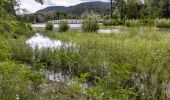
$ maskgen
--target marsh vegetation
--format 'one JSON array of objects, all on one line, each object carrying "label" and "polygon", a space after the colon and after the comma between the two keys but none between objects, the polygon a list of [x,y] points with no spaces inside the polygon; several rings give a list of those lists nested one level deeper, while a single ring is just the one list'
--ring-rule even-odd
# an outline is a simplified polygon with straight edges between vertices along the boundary
[{"label": "marsh vegetation", "polygon": [[[141,12],[139,16],[135,16],[139,13],[134,8],[137,8],[135,0],[127,3],[120,0],[117,5],[119,10],[117,18],[111,19],[104,19],[104,26],[100,26],[97,21],[98,15],[92,12],[88,12],[82,17],[85,19],[80,29],[75,30],[69,29],[67,21],[60,23],[60,27],[56,30],[51,22],[47,23],[46,27],[40,30],[37,28],[32,28],[30,24],[24,22],[21,16],[15,15],[14,6],[12,0],[2,0],[0,4],[3,4],[0,8],[0,81],[0,99],[5,100],[50,100],[130,100],[166,100],[170,99],[170,34],[168,29],[170,25],[169,19],[158,19],[163,17],[159,16],[161,11],[158,9],[153,11],[153,7],[157,7],[157,3],[149,7],[150,1],[147,2],[146,8],[151,7],[145,17],[147,18],[142,18],[142,11],[147,12],[144,9],[139,11]],[[116,34],[99,34],[100,29],[101,27],[115,31],[120,31]],[[125,13],[125,7],[130,13]],[[137,12],[135,13],[130,12],[131,10],[135,10]],[[35,0],[41,3],[43,3],[42,0]],[[168,18],[168,15],[161,15],[167,18]],[[166,27],[165,31],[161,30]]]}]

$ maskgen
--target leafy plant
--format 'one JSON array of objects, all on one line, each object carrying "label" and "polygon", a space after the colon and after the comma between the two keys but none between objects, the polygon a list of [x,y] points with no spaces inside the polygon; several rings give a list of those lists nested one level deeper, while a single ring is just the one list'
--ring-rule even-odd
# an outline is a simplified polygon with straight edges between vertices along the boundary
[{"label": "leafy plant", "polygon": [[159,28],[170,28],[170,20],[168,19],[159,19],[157,20],[156,21],[156,27]]},{"label": "leafy plant", "polygon": [[64,32],[68,31],[69,27],[68,22],[66,21],[61,21],[59,27],[59,32]]},{"label": "leafy plant", "polygon": [[52,22],[50,20],[48,23],[47,21],[46,28],[47,31],[52,31],[54,26]]},{"label": "leafy plant", "polygon": [[141,25],[140,21],[138,20],[126,20],[125,23],[126,26],[131,27],[136,27]]},{"label": "leafy plant", "polygon": [[82,24],[82,30],[85,32],[96,32],[99,28],[99,26],[97,20],[93,19],[95,20],[91,19],[86,19]]}]

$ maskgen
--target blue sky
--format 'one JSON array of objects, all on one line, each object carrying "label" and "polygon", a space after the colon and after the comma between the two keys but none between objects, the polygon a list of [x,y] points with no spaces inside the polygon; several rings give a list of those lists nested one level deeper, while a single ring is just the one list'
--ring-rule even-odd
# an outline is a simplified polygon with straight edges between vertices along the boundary
[{"label": "blue sky", "polygon": [[30,12],[35,12],[40,9],[44,8],[48,6],[69,6],[78,4],[83,2],[87,2],[98,1],[108,2],[111,0],[45,0],[45,1],[44,5],[39,4],[37,3],[33,0],[21,0],[21,8],[25,8],[26,9]]}]

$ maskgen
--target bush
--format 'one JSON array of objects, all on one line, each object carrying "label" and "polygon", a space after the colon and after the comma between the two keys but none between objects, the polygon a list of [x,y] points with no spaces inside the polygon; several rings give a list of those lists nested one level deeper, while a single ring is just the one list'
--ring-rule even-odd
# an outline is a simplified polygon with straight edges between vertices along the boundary
[{"label": "bush", "polygon": [[159,28],[170,28],[170,19],[160,19],[156,20],[156,27]]},{"label": "bush", "polygon": [[104,26],[110,26],[111,22],[110,24],[110,20],[104,20],[103,23]]},{"label": "bush", "polygon": [[11,55],[11,48],[8,42],[4,39],[3,38],[5,37],[0,37],[0,61],[4,61],[5,60],[10,59]]},{"label": "bush", "polygon": [[82,30],[85,32],[96,32],[99,28],[99,26],[97,20],[90,19],[86,19],[82,24]]},{"label": "bush", "polygon": [[141,19],[140,22],[142,25],[149,25],[150,26],[155,25],[155,20],[153,19]]},{"label": "bush", "polygon": [[18,64],[14,62],[10,61],[5,61],[7,62],[0,62],[0,87],[1,92],[0,90],[1,97],[0,95],[1,100],[14,100],[16,99],[16,95],[18,95],[21,100],[26,100],[24,99],[31,100],[32,100],[31,97],[37,98],[35,97],[34,96],[34,89],[32,81],[32,77],[34,77],[38,80],[42,78],[42,76],[35,76],[36,73],[29,69],[29,67],[25,65]]},{"label": "bush", "polygon": [[142,25],[141,24],[139,20],[126,20],[125,23],[125,25],[129,27],[134,27]]},{"label": "bush", "polygon": [[33,30],[32,26],[30,25],[32,24],[27,24],[27,28],[30,30]]},{"label": "bush", "polygon": [[117,19],[118,26],[119,25],[124,25],[126,20],[127,19]]},{"label": "bush", "polygon": [[116,19],[112,19],[111,21],[111,25],[115,26],[119,25],[118,20]]},{"label": "bush", "polygon": [[23,40],[19,41],[14,41],[11,43],[12,51],[12,59],[16,61],[19,61],[24,63],[31,64],[33,63],[33,52],[32,48],[25,43],[24,44]]},{"label": "bush", "polygon": [[66,21],[61,21],[60,24],[59,28],[59,32],[64,32],[68,31],[69,27],[68,22]]},{"label": "bush", "polygon": [[48,23],[47,21],[46,28],[47,31],[52,31],[54,26],[52,22],[50,20]]},{"label": "bush", "polygon": [[110,23],[110,20],[104,20],[103,23],[104,26],[111,26],[124,25],[125,23],[125,19],[112,19]]}]

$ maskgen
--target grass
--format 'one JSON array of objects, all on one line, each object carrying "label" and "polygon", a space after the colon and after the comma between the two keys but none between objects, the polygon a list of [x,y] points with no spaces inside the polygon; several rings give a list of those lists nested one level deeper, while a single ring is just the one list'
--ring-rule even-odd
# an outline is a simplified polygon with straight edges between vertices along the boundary
[{"label": "grass", "polygon": [[[114,74],[115,78],[116,73],[120,73],[125,74],[122,70],[123,70],[125,65],[128,66],[129,78],[127,79],[123,79],[123,74],[120,78],[119,82],[123,82],[124,86],[128,88],[134,88],[134,92],[138,94],[136,96],[144,100],[150,98],[154,99],[159,98],[166,99],[166,85],[168,84],[170,75],[169,72],[170,48],[169,41],[170,35],[168,34],[161,34],[157,32],[151,32],[140,34],[137,33],[133,34],[131,32],[128,34],[105,34],[89,33],[69,32],[61,34],[56,32],[48,33],[49,37],[58,39],[67,42],[71,41],[76,44],[79,49],[79,53],[74,53],[74,50],[71,50],[64,53],[70,63],[66,61],[68,65],[71,69],[70,70],[78,75],[77,73],[90,73],[93,77],[89,79],[94,79],[94,76],[103,77],[109,72],[112,73],[115,71],[111,72],[106,68],[116,68],[115,65],[119,67]],[[144,85],[144,88],[141,89],[141,85]],[[123,81],[120,81],[122,77]],[[140,95],[145,94],[142,96]]]},{"label": "grass", "polygon": [[[19,37],[18,39],[6,40],[10,43],[7,45],[1,45],[5,50],[2,51],[8,50],[8,45],[10,49],[9,50],[2,60],[8,59],[14,61],[16,66],[22,64],[26,65],[33,73],[27,75],[30,75],[29,81],[33,82],[33,89],[37,88],[37,92],[36,96],[51,99],[53,95],[56,99],[61,98],[71,98],[73,94],[75,98],[76,97],[82,95],[82,91],[85,98],[88,96],[93,99],[100,100],[116,99],[120,99],[124,100],[129,99],[140,98],[141,100],[152,99],[167,99],[166,91],[167,85],[170,79],[169,69],[170,61],[170,39],[169,41],[170,35],[165,33],[163,35],[159,32],[154,31],[150,32],[148,31],[141,34],[138,32],[139,28],[130,28],[129,33],[125,34],[100,34],[96,33],[80,32],[73,30],[66,32],[61,33],[54,31],[45,31],[50,38],[61,40],[63,42],[68,43],[70,42],[75,44],[76,46],[67,48],[63,47],[59,50],[44,49],[41,52],[37,51],[32,51],[25,43],[26,37]],[[77,77],[75,81],[80,81],[80,83],[75,83],[70,86],[64,86],[66,90],[65,90],[59,94],[61,95],[57,98],[55,93],[54,95],[51,91],[47,91],[44,95],[39,88],[39,84],[43,83],[41,75],[41,67],[43,69],[44,67],[54,73],[60,72],[64,75],[67,75],[73,78]],[[90,84],[93,88],[80,87],[83,82]],[[0,43],[4,44],[3,39],[0,38]],[[62,82],[62,87],[63,89],[63,84],[67,84]],[[57,89],[52,91],[61,91]],[[35,95],[30,94],[31,97]],[[54,88],[52,85],[50,88]],[[57,87],[61,87],[57,85]],[[45,81],[49,82],[48,80]]]},{"label": "grass", "polygon": [[156,27],[159,28],[170,28],[170,19],[160,19],[156,20]]}]

